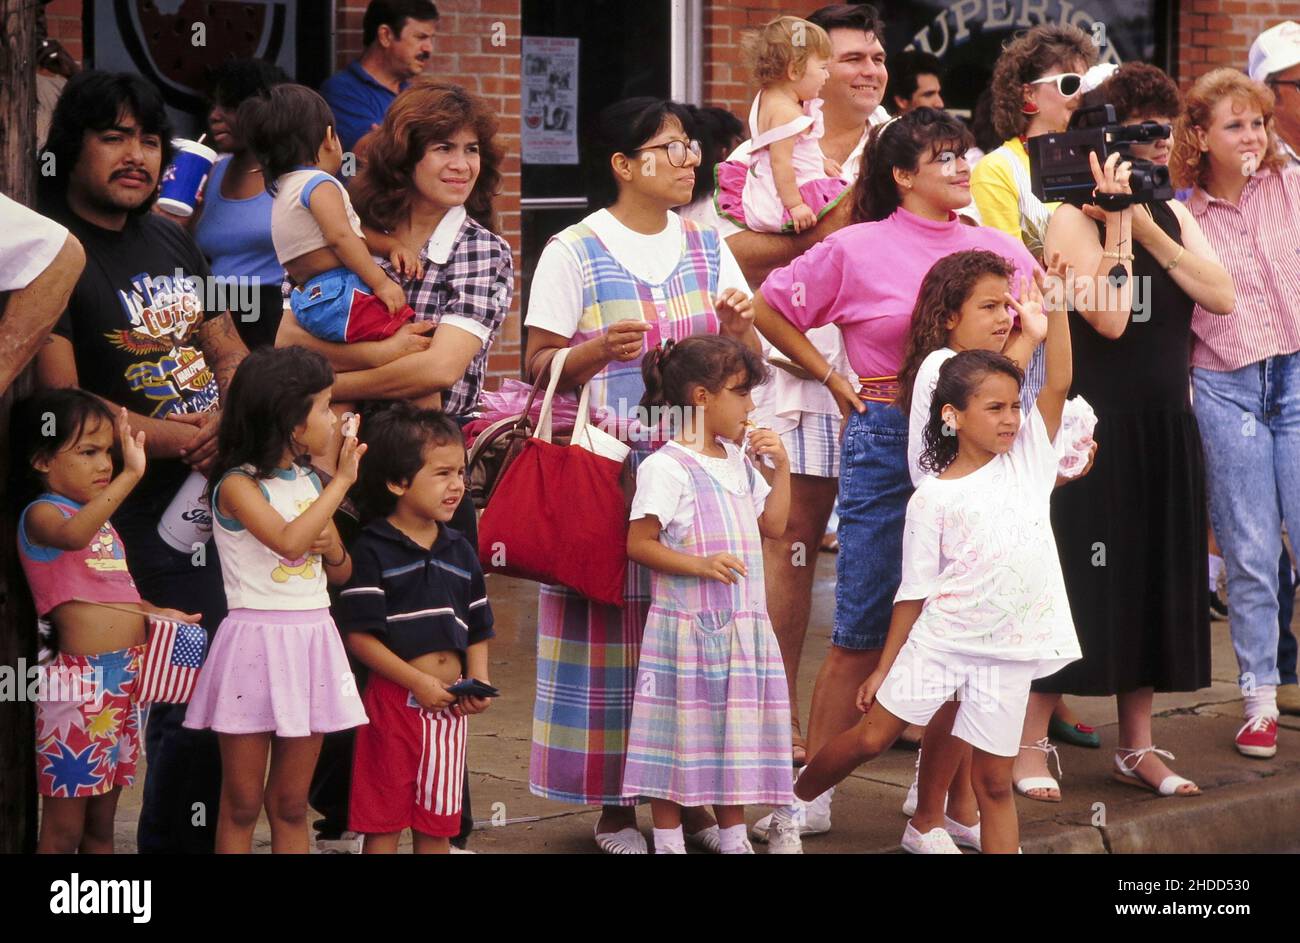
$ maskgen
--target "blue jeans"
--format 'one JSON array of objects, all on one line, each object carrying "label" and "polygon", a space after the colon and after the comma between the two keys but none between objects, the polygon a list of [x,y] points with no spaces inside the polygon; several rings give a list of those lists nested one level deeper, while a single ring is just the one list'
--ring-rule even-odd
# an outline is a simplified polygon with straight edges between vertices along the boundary
[{"label": "blue jeans", "polygon": [[1243,685],[1278,685],[1279,556],[1282,552],[1281,530],[1284,520],[1292,533],[1300,534],[1300,353],[1274,357],[1231,372],[1193,368],[1194,406],[1203,437],[1211,519],[1217,540],[1224,553],[1231,604],[1231,632]]},{"label": "blue jeans", "polygon": [[906,507],[913,490],[906,455],[908,430],[906,417],[895,407],[869,401],[866,413],[853,413],[844,434],[837,508],[839,513],[836,598],[832,644],[850,650],[875,650],[883,648],[890,622],[894,597],[901,581],[902,547]]},{"label": "blue jeans", "polygon": [[1296,588],[1292,575],[1292,564],[1289,556],[1284,549],[1279,564],[1279,621],[1278,669],[1281,684],[1297,684],[1297,640],[1290,626],[1293,617]]}]

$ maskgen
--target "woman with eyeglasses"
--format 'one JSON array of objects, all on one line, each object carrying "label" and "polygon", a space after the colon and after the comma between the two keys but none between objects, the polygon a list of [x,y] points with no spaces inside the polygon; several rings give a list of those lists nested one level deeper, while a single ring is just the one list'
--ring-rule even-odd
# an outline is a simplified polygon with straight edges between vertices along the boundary
[{"label": "woman with eyeglasses", "polygon": [[[1022,744],[1041,744],[1048,736],[1052,694],[1115,697],[1118,722],[1116,753],[1105,762],[1118,780],[1168,796],[1198,796],[1198,787],[1165,765],[1174,755],[1156,747],[1151,736],[1154,693],[1195,691],[1210,684],[1210,630],[1208,617],[1205,476],[1200,431],[1188,397],[1194,305],[1219,315],[1233,309],[1233,285],[1190,210],[1171,198],[1107,212],[1097,206],[1062,205],[1051,217],[1045,244],[1093,286],[1103,286],[1117,266],[1125,277],[1116,292],[1076,292],[1069,317],[1074,359],[1072,394],[1082,396],[1095,410],[1105,442],[1088,477],[1061,488],[1052,500],[1052,523],[1072,614],[1084,657],[1034,684],[1036,695],[1026,719]],[[1144,63],[1127,63],[1084,99],[1085,106],[1112,104],[1118,122],[1172,124],[1181,109],[1177,85],[1158,68]],[[1113,156],[1093,171],[1099,191],[1129,193],[1131,165]],[[1160,165],[1169,163],[1168,138],[1131,146],[1132,157]]]},{"label": "woman with eyeglasses", "polygon": [[[644,393],[641,365],[647,351],[664,342],[707,333],[728,335],[758,350],[747,283],[718,230],[685,220],[672,210],[690,202],[702,154],[686,105],[641,96],[611,104],[597,117],[586,156],[590,202],[599,209],[551,238],[542,253],[533,276],[527,314],[526,370],[532,378],[545,375],[556,350],[569,348],[559,385],[562,391],[588,384],[592,409],[631,446],[632,471],[663,440],[646,426],[639,405]],[[649,571],[629,561],[623,609],[595,602],[561,586],[542,586],[539,599],[537,685],[530,767],[530,790],[536,795],[563,802],[603,806],[595,831],[599,849],[610,854],[646,854],[648,845],[636,826],[635,800],[622,797],[622,783],[642,634],[649,608]],[[707,809],[686,809],[682,824],[688,845],[719,851],[722,836]]]},{"label": "woman with eyeglasses", "polygon": [[[1044,257],[1043,244],[1049,220],[1060,203],[1043,203],[1032,194],[1027,140],[1038,135],[1065,131],[1081,100],[1084,73],[1096,62],[1098,51],[1090,37],[1077,27],[1052,24],[1032,28],[1008,44],[996,62],[991,83],[991,115],[994,128],[1005,143],[984,156],[971,171],[971,194],[983,223],[1022,240],[1041,265]],[[1059,801],[1059,789],[1047,775],[1047,754],[1040,749],[1023,750],[1017,764],[1015,781],[1027,789],[1023,794],[1042,801]],[[1100,747],[1100,737],[1070,713],[1063,700],[1056,697],[1052,734],[1080,746]],[[1026,386],[1036,388],[1042,384],[1042,357],[1038,353],[1027,369]],[[1041,743],[1035,745],[1046,750],[1049,744]],[[1031,709],[1038,698],[1032,695]]]}]

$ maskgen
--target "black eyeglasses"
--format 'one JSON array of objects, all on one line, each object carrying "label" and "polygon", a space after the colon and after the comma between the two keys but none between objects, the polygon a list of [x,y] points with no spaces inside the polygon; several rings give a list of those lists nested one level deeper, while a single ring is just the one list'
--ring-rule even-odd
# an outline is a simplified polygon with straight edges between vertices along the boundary
[{"label": "black eyeglasses", "polygon": [[1300,80],[1290,80],[1270,79],[1267,84],[1274,87],[1281,85],[1291,86],[1300,91]]},{"label": "black eyeglasses", "polygon": [[698,160],[702,158],[702,151],[700,143],[697,139],[686,142],[679,140],[673,140],[665,143],[638,148],[637,152],[653,149],[666,149],[669,162],[673,167],[685,167],[687,162],[687,152]]}]

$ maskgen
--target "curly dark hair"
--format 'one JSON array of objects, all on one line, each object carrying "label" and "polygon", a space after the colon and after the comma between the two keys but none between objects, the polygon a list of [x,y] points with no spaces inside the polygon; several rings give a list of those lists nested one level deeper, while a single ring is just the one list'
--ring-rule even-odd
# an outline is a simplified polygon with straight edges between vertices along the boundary
[{"label": "curly dark hair", "polygon": [[[1130,62],[1122,65],[1097,89],[1088,96],[1096,95],[1099,102],[1113,105],[1118,122],[1126,122],[1137,116],[1165,116],[1176,119],[1181,110],[1181,100],[1176,83],[1162,70],[1155,66],[1140,62]],[[1085,104],[1092,100],[1086,96]]]},{"label": "curly dark hair", "polygon": [[946,346],[949,334],[948,319],[958,315],[979,280],[986,276],[1000,276],[1010,281],[1016,270],[1012,261],[987,250],[967,250],[950,254],[935,262],[923,279],[911,318],[911,327],[903,360],[898,372],[899,393],[896,403],[905,415],[910,409],[916,376],[921,364],[929,354]]},{"label": "curly dark hair", "polygon": [[956,457],[959,446],[958,434],[945,427],[942,412],[946,404],[961,410],[968,408],[970,398],[980,383],[991,374],[1000,373],[1015,379],[1018,389],[1023,384],[1024,374],[1015,363],[1000,353],[983,350],[967,350],[956,354],[941,366],[931,405],[930,415],[923,430],[923,447],[918,463],[922,469],[938,474],[948,467]]},{"label": "curly dark hair", "polygon": [[432,145],[445,141],[465,128],[477,136],[480,156],[480,171],[464,207],[469,216],[495,234],[493,199],[501,186],[500,166],[505,153],[496,138],[498,118],[486,100],[460,86],[420,76],[393,100],[380,127],[366,134],[356,146],[361,158],[361,169],[348,188],[357,213],[366,224],[388,233],[405,220],[411,208],[414,169]]},{"label": "curly dark hair", "polygon": [[852,193],[852,217],[854,223],[878,221],[887,218],[901,205],[900,187],[893,177],[893,170],[897,168],[913,172],[918,170],[924,154],[930,160],[946,149],[962,154],[973,145],[973,136],[963,121],[942,110],[922,106],[882,124],[872,130],[861,161],[866,171],[859,176]]},{"label": "curly dark hair", "polygon": [[361,464],[353,495],[362,518],[366,521],[391,514],[397,505],[397,497],[388,487],[389,483],[408,487],[425,462],[426,449],[452,444],[463,446],[463,437],[459,424],[439,410],[423,410],[407,402],[391,402],[365,412],[359,433],[359,440],[368,447],[365,459]]},{"label": "curly dark hair", "polygon": [[1091,38],[1078,27],[1046,23],[1022,33],[1005,46],[995,65],[991,85],[993,97],[992,116],[994,126],[999,136],[1005,140],[1024,134],[1031,118],[1021,112],[1024,102],[1023,85],[1041,77],[1046,71],[1082,59],[1089,68],[1096,62],[1098,51]]}]

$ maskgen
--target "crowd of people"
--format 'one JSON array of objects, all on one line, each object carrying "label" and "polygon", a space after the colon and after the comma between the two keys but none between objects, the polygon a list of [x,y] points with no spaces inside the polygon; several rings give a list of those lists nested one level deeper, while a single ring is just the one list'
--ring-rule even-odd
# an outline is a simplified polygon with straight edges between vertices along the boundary
[{"label": "crowd of people", "polygon": [[[614,102],[584,125],[590,215],[547,241],[530,280],[523,379],[576,393],[626,441],[631,479],[621,607],[558,584],[540,586],[529,789],[547,800],[600,807],[594,842],[606,854],[647,854],[636,806],[649,801],[654,852],[800,853],[804,838],[829,831],[835,784],[903,736],[921,740],[902,846],[913,853],[1017,852],[1016,797],[1061,802],[1052,740],[1100,746],[1061,695],[1116,697],[1119,725],[1112,775],[1165,798],[1200,794],[1155,741],[1153,695],[1210,685],[1210,619],[1224,571],[1246,716],[1234,744],[1247,757],[1275,755],[1279,710],[1299,711],[1287,528],[1300,519],[1300,403],[1300,26],[1282,23],[1255,40],[1246,72],[1221,67],[1181,92],[1162,70],[1139,62],[1098,71],[1094,42],[1074,26],[1038,25],[1006,44],[973,129],[943,108],[941,64],[920,52],[886,62],[883,22],[860,3],[776,18],[745,38],[756,95],[748,118],[644,96]],[[100,678],[100,697],[39,702],[35,735],[42,852],[112,851],[115,806],[146,755],[139,851],[248,852],[264,810],[275,852],[308,851],[310,808],[320,849],[392,853],[408,828],[417,853],[463,849],[472,827],[467,729],[491,703],[492,605],[465,480],[467,430],[481,414],[489,351],[512,306],[515,261],[493,218],[504,155],[491,105],[453,81],[424,76],[439,16],[428,0],[373,0],[364,20],[365,54],[314,92],[261,60],[230,60],[213,73],[208,129],[220,153],[195,214],[179,221],[153,205],[174,145],[161,93],[140,76],[85,70],[64,84],[40,149],[67,171],[41,178],[39,216],[6,200],[0,289],[11,292],[0,327],[4,387],[33,356],[39,391],[15,406],[12,439],[21,559],[38,613],[52,627],[48,673]],[[1110,103],[1119,122],[1169,124],[1171,134],[1092,164],[1094,203],[1042,203],[1031,192],[1029,140],[1068,129],[1078,109]],[[162,622],[202,625],[208,650],[188,703],[138,703],[142,673]],[[833,519],[838,548],[833,631],[803,725],[796,681],[810,617],[816,555]],[[1132,160],[1167,166],[1181,199],[1133,200]],[[179,547],[165,525],[190,492],[212,536]],[[251,280],[251,312],[213,307],[212,276]],[[669,420],[639,429],[649,406]]]}]

